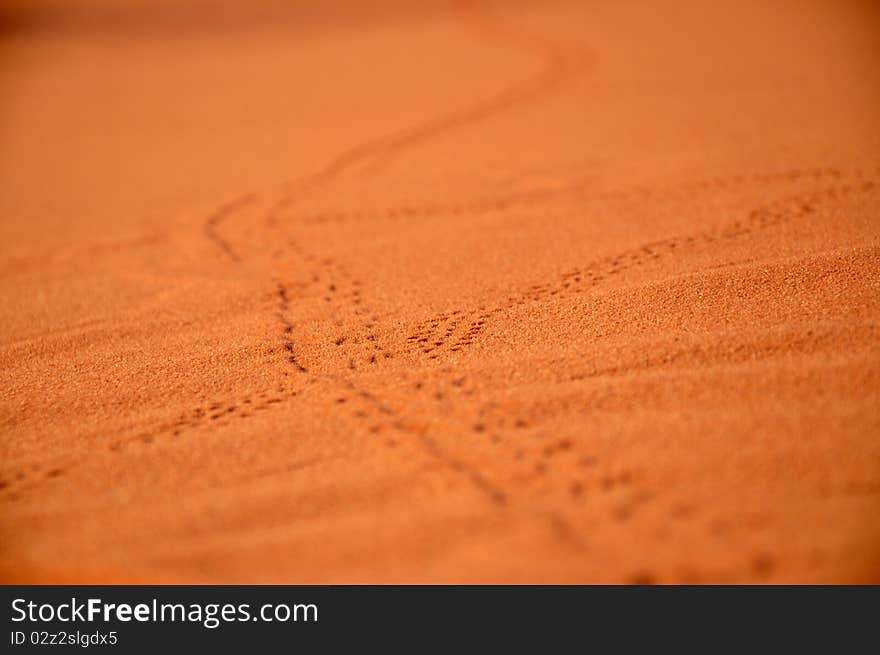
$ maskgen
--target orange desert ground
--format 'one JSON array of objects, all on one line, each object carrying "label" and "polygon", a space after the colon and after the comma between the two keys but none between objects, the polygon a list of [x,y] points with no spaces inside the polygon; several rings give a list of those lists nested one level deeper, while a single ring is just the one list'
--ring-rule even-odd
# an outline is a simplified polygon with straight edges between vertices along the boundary
[{"label": "orange desert ground", "polygon": [[874,2],[423,1],[25,0],[3,3],[0,16],[0,581],[31,583],[628,583],[879,582],[880,564],[880,9]]}]

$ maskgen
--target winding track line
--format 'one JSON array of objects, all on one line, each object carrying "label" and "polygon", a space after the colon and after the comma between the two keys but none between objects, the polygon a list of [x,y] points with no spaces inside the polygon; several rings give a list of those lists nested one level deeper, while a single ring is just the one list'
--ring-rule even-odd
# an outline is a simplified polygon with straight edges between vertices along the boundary
[{"label": "winding track line", "polygon": [[[538,36],[525,33],[494,20],[474,2],[455,2],[460,13],[486,41],[496,42],[537,55],[545,63],[538,72],[514,83],[496,94],[463,108],[440,115],[405,129],[360,143],[345,150],[320,169],[302,178],[281,185],[282,197],[269,208],[264,223],[269,230],[279,230],[282,213],[308,192],[327,185],[361,163],[373,161],[373,168],[388,162],[408,148],[447,132],[481,121],[525,103],[536,101],[577,76],[592,64],[593,59],[582,47],[575,51]],[[451,457],[429,435],[418,435],[418,440],[427,454],[463,474],[474,486],[499,506],[505,502],[504,494],[478,471]],[[231,243],[220,233],[219,226],[235,212],[257,199],[256,194],[249,193],[223,205],[207,218],[204,232],[232,262],[241,265],[246,264]],[[281,298],[285,346],[292,358],[294,346],[291,336],[295,325],[288,315],[289,300],[283,292]],[[305,368],[295,359],[294,364],[305,374]]]},{"label": "winding track line", "polygon": [[257,197],[255,193],[246,193],[222,205],[209,215],[204,226],[204,231],[207,238],[215,243],[222,252],[231,260],[236,263],[242,263],[241,258],[228,239],[222,236],[219,227],[227,218],[244,207],[256,201]]}]

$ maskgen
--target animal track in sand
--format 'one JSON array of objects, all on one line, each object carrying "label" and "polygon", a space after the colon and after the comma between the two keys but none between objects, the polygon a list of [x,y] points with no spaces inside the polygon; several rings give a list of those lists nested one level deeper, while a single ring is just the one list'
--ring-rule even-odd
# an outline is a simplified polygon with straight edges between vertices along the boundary
[{"label": "animal track in sand", "polygon": [[[448,425],[434,428],[413,414],[395,409],[376,393],[349,381],[349,393],[339,399],[354,418],[364,421],[370,433],[382,437],[388,447],[394,448],[402,443],[401,439],[414,439],[452,472],[463,475],[499,507],[534,498],[536,489],[550,487],[550,493],[562,493],[577,505],[597,494],[612,493],[620,497],[614,518],[625,522],[641,505],[651,501],[645,489],[630,486],[640,482],[641,476],[630,470],[609,469],[571,438],[548,439],[545,431],[532,429],[532,421],[512,411],[491,412],[492,403],[483,407],[475,420],[470,413],[457,411],[461,399],[473,397],[474,392],[465,378],[455,376],[454,370],[449,370],[432,385],[420,380],[414,381],[408,406],[423,403],[442,405],[436,412],[447,417]],[[479,463],[487,456],[494,462],[491,474]],[[551,469],[560,467],[567,473],[560,476],[550,475]],[[464,439],[469,431],[473,439]]]},{"label": "animal track in sand", "polygon": [[373,170],[396,155],[419,143],[458,128],[482,121],[519,105],[540,99],[566,82],[575,78],[594,64],[593,54],[580,47],[574,49],[537,36],[524,33],[500,23],[477,7],[464,4],[458,7],[463,18],[487,41],[501,44],[536,55],[544,64],[539,71],[516,82],[494,95],[459,109],[450,111],[399,131],[362,142],[342,152],[323,168],[307,177],[287,184],[290,189],[274,207],[270,220],[273,225],[293,203],[295,197],[308,190],[325,185],[358,166],[368,165]]},{"label": "animal track in sand", "polygon": [[219,400],[197,406],[172,420],[136,434],[133,438],[124,441],[120,440],[112,442],[109,447],[114,452],[122,449],[126,444],[134,442],[152,443],[161,436],[177,437],[188,431],[201,428],[217,428],[226,426],[233,420],[246,419],[297,396],[300,390],[294,389],[285,383],[280,383],[269,390],[259,391],[234,400]]},{"label": "animal track in sand", "polygon": [[[539,71],[516,82],[494,95],[429,119],[405,129],[359,143],[343,151],[322,168],[302,178],[285,183],[280,198],[274,201],[266,217],[266,225],[271,229],[278,228],[286,213],[303,194],[332,182],[346,172],[368,163],[374,168],[416,144],[452,130],[481,121],[518,105],[540,99],[565,82],[579,75],[593,64],[593,56],[581,47],[574,48],[537,36],[524,33],[497,21],[479,7],[465,3],[456,3],[457,12],[487,41],[497,43],[536,55],[542,60],[543,66]],[[220,232],[220,225],[237,209],[256,200],[257,196],[250,192],[222,205],[206,218],[204,229],[206,236],[233,261],[241,263],[242,259],[235,248]]]},{"label": "animal track in sand", "polygon": [[502,506],[508,502],[507,492],[487,478],[480,468],[448,452],[438,440],[429,433],[428,427],[421,422],[410,419],[402,412],[396,409],[378,395],[350,380],[343,380],[340,385],[348,391],[337,399],[337,404],[344,404],[354,418],[367,424],[368,433],[381,437],[386,448],[396,448],[401,445],[402,440],[412,441],[433,459],[439,462],[448,470],[465,478],[495,505]]},{"label": "animal track in sand", "polygon": [[300,373],[308,373],[308,371],[298,359],[295,350],[293,336],[295,328],[293,323],[289,317],[290,303],[287,287],[283,283],[277,282],[277,293],[276,291],[278,307],[277,317],[282,327],[282,347],[288,362]]},{"label": "animal track in sand", "polygon": [[64,476],[67,472],[67,466],[55,464],[45,465],[33,464],[5,472],[0,480],[0,500],[5,499],[11,502],[19,500],[24,492],[34,487]]},{"label": "animal track in sand", "polygon": [[[509,309],[558,297],[566,297],[587,292],[606,280],[651,261],[674,255],[697,245],[704,245],[748,236],[757,232],[813,213],[818,205],[856,193],[870,192],[876,190],[876,182],[863,176],[861,170],[850,174],[851,182],[790,195],[760,206],[750,211],[745,219],[736,220],[716,229],[688,235],[677,236],[646,243],[639,247],[602,258],[584,266],[567,271],[554,280],[535,284],[526,290],[510,295],[495,307],[472,309],[459,308],[441,313],[417,324],[415,331],[407,340],[410,345],[415,344],[423,354],[428,354],[431,359],[439,359],[439,350],[449,345],[448,352],[457,353],[471,346],[485,330],[493,317]],[[841,179],[846,176],[835,168],[823,168],[813,170],[810,179]],[[769,175],[760,178],[769,180],[798,179],[805,176],[801,171],[787,174]],[[455,338],[451,338],[464,323],[468,327]]]},{"label": "animal track in sand", "polygon": [[327,295],[323,298],[330,306],[334,316],[334,322],[339,323],[343,319],[354,319],[355,329],[348,328],[333,338],[334,345],[341,348],[357,362],[374,365],[385,359],[393,359],[394,353],[383,345],[378,332],[380,318],[375,307],[370,304],[364,296],[362,283],[351,274],[347,267],[330,259],[325,259],[325,271]]},{"label": "animal track in sand", "polygon": [[[521,34],[471,14],[471,21],[476,23],[483,37],[537,53],[545,60],[545,67],[537,74],[509,87],[497,95],[390,135],[359,144],[343,152],[322,169],[303,179],[288,185],[289,191],[273,204],[266,218],[266,226],[276,230],[299,194],[323,185],[360,164],[369,163],[374,167],[410,146],[444,132],[484,119],[519,103],[541,97],[562,82],[580,72],[588,64],[580,51],[576,56],[553,43]],[[393,352],[382,346],[374,329],[378,316],[363,307],[359,283],[348,275],[346,269],[336,266],[336,277],[327,281],[325,301],[332,304],[339,297],[355,308],[353,314],[371,318],[362,321],[354,334],[338,334],[333,337],[334,346],[354,352],[348,358],[350,371],[356,370],[359,359],[372,366],[393,356]],[[283,333],[283,346],[290,362],[302,373],[308,372],[295,352],[292,336],[296,326],[290,316],[290,300],[287,285],[276,281],[278,289],[278,313]],[[228,242],[221,237],[217,228],[235,205],[223,207],[207,220],[206,232],[232,260],[241,261],[236,252]],[[313,270],[311,277],[314,283],[321,282],[322,272]],[[295,242],[291,242],[294,251],[303,257],[303,249]],[[438,451],[427,442],[430,450]],[[473,479],[479,485],[479,477]]]},{"label": "animal track in sand", "polygon": [[553,200],[569,196],[575,198],[594,201],[609,200],[644,200],[711,191],[719,191],[744,187],[759,187],[788,182],[811,181],[840,178],[841,173],[837,168],[825,167],[812,169],[794,169],[786,171],[709,177],[669,186],[637,186],[605,191],[591,191],[594,182],[588,180],[575,182],[551,189],[538,187],[516,192],[457,201],[437,202],[413,202],[377,208],[361,208],[351,211],[327,209],[297,215],[297,222],[307,225],[316,225],[332,223],[402,221],[446,216],[481,215],[504,212],[518,208],[538,208]]},{"label": "animal track in sand", "polygon": [[257,198],[252,192],[240,196],[221,206],[209,215],[205,221],[204,228],[204,233],[209,240],[216,244],[220,251],[231,260],[237,263],[241,262],[241,258],[231,242],[222,234],[221,225],[233,214],[243,208],[255,202]]},{"label": "animal track in sand", "polygon": [[[449,454],[433,436],[416,421],[411,421],[377,393],[355,382],[351,376],[358,372],[358,362],[373,365],[383,360],[393,358],[393,354],[382,346],[377,332],[379,317],[365,301],[360,281],[352,276],[347,267],[330,258],[311,253],[295,242],[290,242],[301,262],[306,262],[305,276],[308,281],[301,286],[304,293],[310,292],[312,298],[321,298],[319,305],[326,306],[325,324],[336,324],[340,315],[356,324],[356,328],[342,333],[334,330],[331,340],[333,347],[344,349],[349,363],[344,371],[333,373],[309,374],[311,378],[327,386],[326,392],[335,396],[334,403],[364,425],[367,432],[380,438],[384,446],[392,449],[402,445],[405,440],[417,444],[430,458],[441,462],[446,469],[464,477],[496,505],[503,505],[508,500],[505,492],[492,483],[479,469]],[[286,286],[280,283],[277,293],[279,305],[279,319],[287,344],[294,329],[290,316],[292,300]],[[277,260],[284,255],[279,252]]]},{"label": "animal track in sand", "polygon": [[[136,446],[149,446],[164,438],[176,438],[198,429],[211,430],[228,426],[234,421],[247,419],[281,404],[299,394],[284,383],[273,386],[272,390],[258,391],[241,397],[235,400],[223,399],[201,404],[181,414],[177,418],[134,432],[130,435],[114,439],[106,444],[107,451],[119,453]],[[65,475],[69,466],[63,463],[68,459],[64,456],[58,456],[55,464],[26,466],[4,474],[0,481],[0,493],[8,491],[6,498],[13,501],[18,497],[22,486],[31,487]]]},{"label": "animal track in sand", "polygon": [[[410,346],[435,361],[448,352],[458,353],[474,345],[498,314],[517,306],[585,292],[631,268],[698,244],[739,237],[811,211],[810,203],[826,200],[849,190],[843,185],[819,195],[803,194],[754,210],[746,221],[734,222],[718,231],[662,240],[568,271],[555,280],[538,283],[492,306],[448,311],[419,323],[407,340]],[[391,136],[358,145],[341,154],[327,166],[296,186],[296,192],[283,196],[266,219],[272,228],[283,232],[281,222],[291,223],[287,212],[293,205],[298,193],[319,187],[362,164],[380,162],[416,142],[493,112],[519,97],[520,91],[513,91],[504,102],[491,102],[467,112],[452,115]],[[348,396],[339,395],[340,403],[371,424],[368,429],[377,434],[391,431],[416,438],[423,448],[454,471],[462,472],[499,505],[506,503],[514,490],[496,482],[489,482],[479,468],[447,453],[438,440],[408,423],[379,394],[351,383]],[[564,457],[577,458],[582,474],[562,485],[573,501],[581,502],[592,493],[612,493],[631,484],[631,473],[602,471],[589,454],[578,453],[576,448],[558,443],[528,456],[517,446],[523,460],[530,459],[531,476],[541,478],[549,465]],[[540,201],[549,194],[539,191],[508,197],[421,207],[407,205],[376,212],[324,213],[305,218],[305,223],[375,218],[396,220],[443,214],[484,213]],[[324,303],[354,315],[362,302],[353,279],[331,265],[318,266],[316,258],[305,258],[313,268],[309,284],[323,284]],[[377,348],[377,353],[367,354],[366,363],[375,364],[379,361],[378,336],[371,329],[377,315],[370,313],[370,320],[363,320],[355,331],[327,333],[334,347],[350,350],[349,371],[355,371],[364,357],[362,346]],[[672,193],[698,189],[713,189],[735,184],[766,183],[812,174],[815,179],[838,176],[835,171],[825,170],[711,179],[677,187]],[[278,298],[285,350],[298,368],[306,369],[295,357],[289,336],[293,331],[289,285],[279,284]],[[616,510],[617,520],[627,520],[639,505],[631,499],[624,499]],[[617,196],[648,199],[662,192],[649,188],[632,189]],[[484,424],[473,433],[491,437],[494,429]],[[573,186],[558,193],[582,193],[584,188]],[[548,85],[546,80],[539,80],[538,88]],[[527,430],[528,423],[523,422],[518,429]],[[388,447],[393,447],[394,438],[388,438]]]},{"label": "animal track in sand", "polygon": [[[839,183],[821,190],[795,194],[756,208],[745,218],[713,230],[655,241],[566,272],[554,280],[535,284],[492,306],[470,309],[456,308],[418,323],[406,340],[409,347],[436,361],[445,353],[459,353],[474,345],[498,314],[518,306],[584,293],[610,279],[644,263],[670,256],[696,245],[741,237],[812,212],[815,205],[861,190],[871,190],[875,183],[855,173],[850,183]],[[380,345],[376,329],[379,316],[365,304],[360,281],[342,264],[309,251],[290,236],[287,248],[275,252],[274,258],[280,265],[288,253],[296,257],[304,281],[294,286],[319,297],[328,306],[326,325],[337,325],[340,319],[353,319],[358,326],[324,330],[330,343],[346,351],[349,373],[355,372],[361,364],[374,365],[394,355],[391,350]],[[388,447],[396,448],[402,438],[415,439],[427,453],[443,462],[449,470],[462,473],[499,505],[519,495],[518,486],[497,480],[490,482],[476,465],[449,454],[437,439],[396,411],[377,392],[362,388],[349,380],[340,386],[340,404],[364,422],[369,433],[381,435]],[[704,179],[667,189],[634,188],[605,196],[638,199],[755,184],[771,185],[785,181],[833,179],[836,183],[846,176],[833,168]],[[373,217],[397,219],[453,213],[502,211],[514,205],[539,202],[553,195],[584,192],[582,185],[551,192],[528,192],[505,198],[491,198],[443,206],[405,207],[381,211]],[[566,469],[581,472],[553,483],[577,504],[597,493],[611,493],[628,485],[626,474],[619,478],[597,466],[594,456],[574,450],[570,455],[577,464]],[[547,470],[568,452],[565,445],[543,446],[532,452],[519,441],[511,447],[513,460],[520,463],[521,474],[533,480],[548,479]],[[294,352],[290,286],[276,281],[278,313],[285,355],[301,374],[307,371]],[[619,502],[614,511],[615,520],[627,521],[641,505],[651,500],[643,491],[635,490]],[[489,437],[489,442],[502,447],[508,440],[503,431],[480,422],[474,424],[474,434]],[[370,212],[353,215],[335,215],[333,221],[370,218]],[[424,388],[424,393],[441,403],[445,391]],[[533,420],[517,419],[517,430],[526,430]],[[283,212],[278,210],[271,218],[279,230]],[[293,203],[286,198],[277,207],[285,209]]]},{"label": "animal track in sand", "polygon": [[[351,274],[348,267],[332,258],[309,252],[290,239],[291,248],[305,265],[299,274],[305,281],[296,286],[303,300],[316,298],[323,307],[311,310],[311,318],[326,326],[323,331],[334,346],[343,350],[351,363],[349,370],[362,365],[372,365],[394,357],[394,353],[383,345],[379,332],[380,317],[376,309],[366,298],[362,282]],[[278,316],[284,335],[284,347],[300,372],[307,372],[305,366],[293,356],[292,334],[295,328],[291,315],[293,310],[287,286],[278,281],[279,307]]]}]

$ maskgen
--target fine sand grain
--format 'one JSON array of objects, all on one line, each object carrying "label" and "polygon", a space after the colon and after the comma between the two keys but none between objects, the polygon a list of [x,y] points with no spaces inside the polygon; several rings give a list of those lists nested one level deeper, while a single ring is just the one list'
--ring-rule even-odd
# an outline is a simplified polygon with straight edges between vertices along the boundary
[{"label": "fine sand grain", "polygon": [[880,12],[871,1],[547,2],[128,0],[20,1],[0,9],[0,582],[292,583],[481,582],[880,582]]}]

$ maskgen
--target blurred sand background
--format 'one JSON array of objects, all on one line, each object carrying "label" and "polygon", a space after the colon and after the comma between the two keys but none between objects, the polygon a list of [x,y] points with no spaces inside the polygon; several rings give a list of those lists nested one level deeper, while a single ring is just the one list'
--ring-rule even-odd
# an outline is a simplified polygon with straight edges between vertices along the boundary
[{"label": "blurred sand background", "polygon": [[0,579],[6,582],[280,583],[475,582],[880,582],[880,10],[871,2],[526,1],[487,3],[369,1],[22,0],[0,4]]}]

